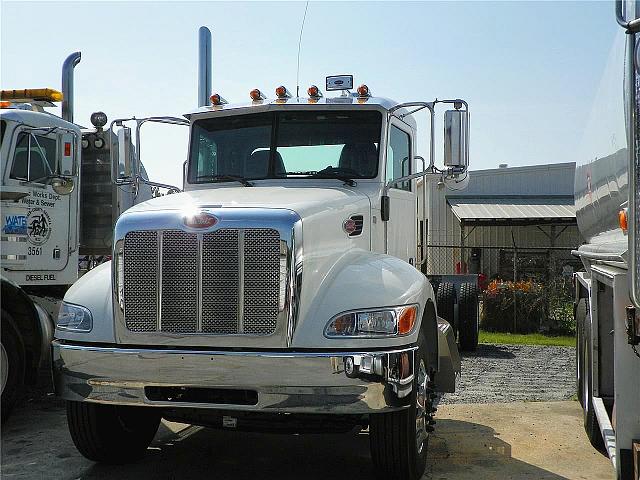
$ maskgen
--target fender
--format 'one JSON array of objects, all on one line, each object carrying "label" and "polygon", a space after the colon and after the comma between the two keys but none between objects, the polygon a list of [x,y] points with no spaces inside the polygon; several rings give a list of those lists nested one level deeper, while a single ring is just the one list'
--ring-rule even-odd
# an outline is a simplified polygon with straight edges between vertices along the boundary
[{"label": "fender", "polygon": [[26,351],[26,372],[28,381],[35,381],[40,364],[49,354],[51,342],[53,338],[53,322],[45,310],[41,307],[18,285],[4,276],[0,276],[2,301],[2,307],[14,318],[18,331],[22,337]]},{"label": "fender", "polygon": [[[433,289],[424,275],[412,266],[402,260],[388,255],[360,250],[350,250],[335,263],[324,278],[317,282],[303,278],[303,289],[313,288],[313,292],[303,291],[303,301],[300,306],[298,322],[292,340],[292,347],[297,348],[357,349],[368,348],[385,348],[412,344],[417,341],[419,324],[410,335],[375,339],[339,338],[325,338],[324,333],[325,326],[335,315],[352,310],[415,304],[419,305],[418,322],[422,322],[428,300],[435,304]],[[305,270],[302,276],[309,275],[309,271]]]},{"label": "fender", "polygon": [[92,269],[75,282],[64,296],[64,302],[80,305],[88,308],[92,315],[93,321],[93,329],[89,332],[73,332],[55,329],[55,338],[60,339],[87,342],[115,343],[115,339],[112,302],[112,289],[111,260]]}]

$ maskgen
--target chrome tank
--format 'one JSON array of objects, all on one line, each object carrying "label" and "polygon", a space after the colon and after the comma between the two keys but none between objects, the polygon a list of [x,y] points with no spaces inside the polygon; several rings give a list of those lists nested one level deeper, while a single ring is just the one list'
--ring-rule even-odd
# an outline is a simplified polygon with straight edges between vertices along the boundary
[{"label": "chrome tank", "polygon": [[581,145],[574,185],[577,223],[581,233],[586,240],[586,244],[580,247],[580,251],[592,257],[600,257],[608,259],[624,257],[627,250],[627,237],[618,224],[618,212],[628,200],[628,169],[627,136],[625,128],[626,109],[624,92],[628,92],[628,86],[623,84],[625,77],[625,34],[621,30],[616,37],[596,96]]}]

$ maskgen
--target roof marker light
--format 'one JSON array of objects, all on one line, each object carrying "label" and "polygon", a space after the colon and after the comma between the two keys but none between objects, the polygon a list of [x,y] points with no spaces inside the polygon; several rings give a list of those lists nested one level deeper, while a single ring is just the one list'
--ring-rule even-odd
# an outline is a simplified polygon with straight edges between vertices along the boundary
[{"label": "roof marker light", "polygon": [[309,97],[317,99],[317,98],[321,98],[323,95],[322,93],[316,85],[311,85],[308,89],[308,93]]},{"label": "roof marker light", "polygon": [[286,99],[291,98],[291,94],[287,89],[285,86],[281,85],[282,86],[277,87],[275,91],[276,95],[279,99]]},{"label": "roof marker light", "polygon": [[250,92],[250,96],[253,101],[260,101],[266,99],[266,98],[258,88],[254,89]]},{"label": "roof marker light", "polygon": [[223,105],[228,103],[225,99],[218,94],[214,92],[210,97],[211,104],[214,106],[218,106]]},{"label": "roof marker light", "polygon": [[371,95],[368,85],[362,84],[357,88],[357,92],[359,97],[370,97]]}]

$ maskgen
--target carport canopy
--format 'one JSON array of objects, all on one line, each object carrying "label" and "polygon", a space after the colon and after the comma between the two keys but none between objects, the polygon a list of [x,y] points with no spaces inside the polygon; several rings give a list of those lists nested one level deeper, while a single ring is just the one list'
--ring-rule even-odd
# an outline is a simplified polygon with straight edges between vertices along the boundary
[{"label": "carport canopy", "polygon": [[542,225],[546,224],[565,225],[572,225],[576,224],[574,200],[572,196],[541,196],[537,197],[529,196],[518,197],[514,196],[502,196],[500,197],[460,197],[456,198],[448,197],[447,201],[455,215],[462,225]]}]

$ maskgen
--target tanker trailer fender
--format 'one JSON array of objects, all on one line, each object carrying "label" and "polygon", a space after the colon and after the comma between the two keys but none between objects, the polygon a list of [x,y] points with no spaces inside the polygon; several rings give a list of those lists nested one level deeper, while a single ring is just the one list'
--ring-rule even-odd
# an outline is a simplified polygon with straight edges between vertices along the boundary
[{"label": "tanker trailer fender", "polygon": [[[293,335],[292,346],[298,348],[374,349],[405,346],[417,343],[419,331],[423,330],[428,346],[428,367],[436,372],[444,362],[451,367],[446,370],[452,378],[441,377],[442,385],[450,389],[455,379],[455,373],[459,371],[459,359],[455,345],[450,346],[446,336],[452,328],[447,323],[439,324],[435,304],[435,294],[430,283],[422,273],[406,262],[393,256],[361,250],[350,250],[338,259],[317,284],[304,278],[300,301],[299,320]],[[327,337],[326,328],[331,319],[345,312],[380,310],[405,305],[415,305],[419,306],[416,324],[408,335],[370,338],[346,337]],[[454,356],[453,360],[443,358],[443,354]],[[309,271],[305,264],[303,276]]]}]

